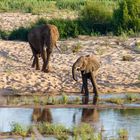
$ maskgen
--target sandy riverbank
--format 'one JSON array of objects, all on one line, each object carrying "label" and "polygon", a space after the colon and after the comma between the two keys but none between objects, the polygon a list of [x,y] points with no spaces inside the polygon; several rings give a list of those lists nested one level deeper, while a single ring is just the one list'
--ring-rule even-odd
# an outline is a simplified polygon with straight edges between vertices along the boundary
[{"label": "sandy riverbank", "polygon": [[[32,62],[30,59],[32,55],[29,45],[25,42],[11,41],[6,41],[0,40],[0,90],[1,93],[7,93],[30,94],[41,93],[46,94],[50,93],[52,94],[56,94],[64,92],[66,93],[79,92],[81,85],[81,78],[77,83],[72,79],[71,66],[79,56],[89,54],[95,54],[101,60],[102,64],[97,77],[98,86],[101,93],[112,92],[140,92],[140,82],[139,78],[140,72],[140,54],[138,51],[134,51],[134,47],[132,48],[131,44],[134,39],[130,38],[126,40],[123,40],[119,38],[113,37],[93,37],[81,36],[76,39],[70,39],[58,42],[58,46],[59,44],[64,52],[61,54],[56,50],[54,50],[51,60],[52,71],[49,73],[44,73],[40,71],[36,71],[36,70],[30,67]],[[131,55],[132,59],[131,61],[122,61],[123,56],[127,55]],[[80,48],[76,54],[72,52],[73,48],[78,45]],[[40,58],[40,63],[42,61]],[[136,39],[139,40],[139,38]]]}]

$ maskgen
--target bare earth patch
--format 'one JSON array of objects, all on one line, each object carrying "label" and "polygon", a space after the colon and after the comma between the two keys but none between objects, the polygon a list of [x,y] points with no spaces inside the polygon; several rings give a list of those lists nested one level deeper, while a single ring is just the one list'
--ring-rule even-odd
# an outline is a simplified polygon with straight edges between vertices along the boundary
[{"label": "bare earth patch", "polygon": [[73,19],[77,17],[77,13],[72,11],[67,11],[63,10],[59,11],[55,10],[56,11],[52,11],[45,14],[35,15],[34,15],[30,13],[0,13],[0,29],[3,30],[10,31],[18,28],[22,26],[23,27],[29,26],[30,24],[34,22],[40,18],[43,18],[48,20],[54,18],[71,19]]},{"label": "bare earth patch", "polygon": [[[96,54],[101,60],[101,67],[98,74],[97,78],[97,82],[99,87],[99,91],[103,93],[108,92],[140,92],[140,81],[139,77],[140,73],[140,53],[133,50],[133,49],[130,45],[134,39],[130,38],[125,41],[120,40],[119,38],[113,37],[94,37],[80,36],[76,39],[70,39],[63,41],[59,41],[58,43],[61,47],[63,51],[62,55],[56,50],[54,50],[51,60],[51,64],[52,70],[50,73],[44,73],[31,68],[32,61],[30,59],[32,55],[30,48],[28,43],[15,41],[6,41],[0,40],[0,90],[1,93],[6,93],[6,91],[11,93],[22,94],[38,93],[49,94],[49,93],[58,94],[63,92],[70,93],[79,92],[81,87],[81,77],[77,83],[72,79],[71,67],[74,62],[79,56],[89,54]],[[132,61],[122,61],[123,56],[128,54],[132,56]],[[73,47],[77,44],[81,46],[77,53],[72,53]],[[42,61],[40,58],[40,64]]]}]

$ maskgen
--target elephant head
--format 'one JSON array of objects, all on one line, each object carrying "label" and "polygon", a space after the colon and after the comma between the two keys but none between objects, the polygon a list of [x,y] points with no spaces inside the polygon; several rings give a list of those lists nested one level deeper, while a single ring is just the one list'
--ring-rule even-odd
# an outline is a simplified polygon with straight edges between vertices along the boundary
[{"label": "elephant head", "polygon": [[85,55],[87,56],[83,56],[79,57],[73,65],[72,68],[72,75],[74,80],[77,81],[76,74],[75,75],[77,69],[78,72],[79,71],[84,71],[82,72],[87,73],[94,72],[96,76],[96,73],[100,66],[100,64],[97,59],[94,55]]}]

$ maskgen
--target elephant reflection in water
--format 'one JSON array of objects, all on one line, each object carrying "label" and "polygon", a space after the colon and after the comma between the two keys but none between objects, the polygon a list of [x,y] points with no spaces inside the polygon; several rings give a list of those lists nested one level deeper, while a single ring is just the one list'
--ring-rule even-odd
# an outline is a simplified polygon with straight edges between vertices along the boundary
[{"label": "elephant reflection in water", "polygon": [[50,111],[50,109],[43,108],[45,109],[38,108],[34,108],[32,116],[32,120],[35,122],[47,122],[51,123],[52,121],[52,115]]},{"label": "elephant reflection in water", "polygon": [[[91,122],[95,122],[99,121],[99,114],[97,110],[98,109],[93,108],[95,109],[83,108],[82,113],[81,123],[82,122],[88,122],[86,123]],[[93,104],[97,104],[97,101],[98,97],[94,96],[93,100]]]},{"label": "elephant reflection in water", "polygon": [[85,123],[94,122],[98,122],[99,120],[99,114],[97,109],[93,109],[83,108],[82,113],[81,122],[87,122]]}]

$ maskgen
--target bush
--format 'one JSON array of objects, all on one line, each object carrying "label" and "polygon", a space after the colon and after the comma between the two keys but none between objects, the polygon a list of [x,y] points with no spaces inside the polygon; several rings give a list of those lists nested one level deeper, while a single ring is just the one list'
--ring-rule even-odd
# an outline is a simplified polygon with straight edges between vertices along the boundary
[{"label": "bush", "polygon": [[60,9],[67,9],[78,10],[82,8],[80,7],[84,5],[86,0],[57,0],[56,2],[56,6]]},{"label": "bush", "polygon": [[0,30],[0,39],[6,39],[7,41],[8,37],[8,32]]},{"label": "bush", "polygon": [[10,12],[8,11],[12,12],[11,11],[15,12],[19,11],[17,12],[33,13],[42,13],[48,11],[48,9],[56,7],[55,6],[55,5],[53,1],[49,0],[1,0],[0,3],[0,11],[3,12],[3,11],[6,12]]},{"label": "bush", "polygon": [[27,35],[30,29],[28,28],[20,27],[20,28],[13,30],[10,34],[8,38],[10,40],[14,40],[27,41]]},{"label": "bush", "polygon": [[140,0],[124,0],[119,3],[119,8],[115,10],[114,9],[113,19],[115,31],[119,34],[120,34],[124,31],[125,31],[129,32],[127,31],[132,30],[135,32],[139,32],[140,30],[140,10],[139,6],[140,4]]},{"label": "bush", "polygon": [[108,5],[105,5],[103,1],[99,1],[93,0],[95,1],[88,0],[85,5],[83,9],[82,11],[81,9],[80,16],[82,19],[91,30],[91,31],[96,32],[98,32],[105,33],[111,29],[111,22],[113,11],[113,10],[112,6]]},{"label": "bush", "polygon": [[56,25],[58,28],[60,35],[61,38],[76,37],[78,34],[79,36],[78,21],[79,20],[72,20],[58,19],[55,19],[48,21],[48,23]]}]

